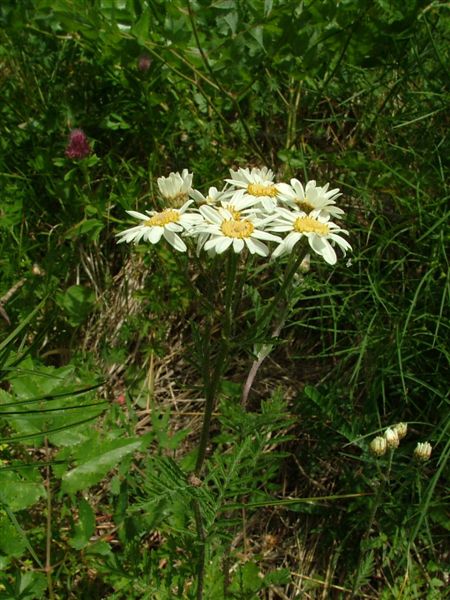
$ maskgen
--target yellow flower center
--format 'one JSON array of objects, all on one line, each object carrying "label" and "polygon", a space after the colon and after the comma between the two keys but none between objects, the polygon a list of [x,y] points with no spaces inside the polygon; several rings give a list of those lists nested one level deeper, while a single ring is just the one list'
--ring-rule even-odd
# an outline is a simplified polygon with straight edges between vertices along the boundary
[{"label": "yellow flower center", "polygon": [[264,196],[275,197],[278,195],[278,191],[274,185],[263,185],[254,183],[250,183],[247,188],[248,193],[253,196]]},{"label": "yellow flower center", "polygon": [[170,223],[177,223],[180,219],[180,215],[178,211],[172,209],[168,209],[156,214],[142,224],[146,226],[151,227],[156,226],[163,227]]},{"label": "yellow flower center", "polygon": [[180,192],[174,196],[168,197],[165,198],[167,202],[170,206],[175,208],[179,208],[187,201],[189,196],[186,192]]},{"label": "yellow flower center", "polygon": [[306,233],[310,232],[319,234],[320,235],[326,235],[330,232],[328,225],[320,222],[317,220],[310,217],[298,217],[293,224],[294,230],[300,233]]},{"label": "yellow flower center", "polygon": [[297,199],[296,202],[297,205],[301,211],[308,213],[314,210],[314,206],[305,199]]},{"label": "yellow flower center", "polygon": [[254,230],[254,225],[250,221],[246,220],[224,220],[221,226],[221,230],[224,235],[228,237],[235,238],[241,238],[239,239],[250,237]]},{"label": "yellow flower center", "polygon": [[228,203],[223,206],[226,208],[226,209],[232,216],[235,221],[239,221],[241,219],[241,215],[240,211],[235,208],[232,204]]}]

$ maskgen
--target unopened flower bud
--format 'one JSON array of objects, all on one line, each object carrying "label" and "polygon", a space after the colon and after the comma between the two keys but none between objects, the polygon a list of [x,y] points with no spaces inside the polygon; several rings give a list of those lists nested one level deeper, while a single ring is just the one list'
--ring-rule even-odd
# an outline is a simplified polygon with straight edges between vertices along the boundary
[{"label": "unopened flower bud", "polygon": [[414,451],[414,457],[419,460],[421,461],[425,461],[429,460],[432,452],[432,447],[430,443],[429,442],[426,442],[422,443],[418,443]]},{"label": "unopened flower bud", "polygon": [[311,254],[307,253],[301,262],[299,268],[300,272],[305,273],[309,272],[310,268],[310,255]]},{"label": "unopened flower bud", "polygon": [[32,274],[37,276],[41,276],[45,275],[45,271],[36,263],[34,263],[32,267]]},{"label": "unopened flower bud", "polygon": [[399,440],[401,440],[406,436],[408,427],[406,423],[402,422],[395,424],[392,429],[397,432],[397,433]]},{"label": "unopened flower bud", "polygon": [[397,431],[391,428],[389,428],[385,431],[384,436],[386,440],[387,447],[390,449],[394,449],[398,447],[399,445],[399,437]]},{"label": "unopened flower bud", "polygon": [[376,436],[371,442],[369,446],[370,452],[376,456],[381,456],[385,454],[387,447],[387,443],[385,438],[381,436]]}]

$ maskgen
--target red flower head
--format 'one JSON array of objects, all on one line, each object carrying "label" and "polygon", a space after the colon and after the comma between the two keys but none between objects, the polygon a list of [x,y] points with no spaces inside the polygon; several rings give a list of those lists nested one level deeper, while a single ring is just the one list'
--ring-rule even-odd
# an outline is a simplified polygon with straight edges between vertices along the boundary
[{"label": "red flower head", "polygon": [[138,58],[138,69],[142,72],[148,71],[150,67],[152,62],[151,58],[148,55],[144,54]]},{"label": "red flower head", "polygon": [[116,398],[116,403],[122,406],[126,404],[126,400],[125,395],[121,394]]},{"label": "red flower head", "polygon": [[81,159],[87,157],[91,153],[91,149],[86,135],[83,130],[79,129],[73,129],[70,133],[68,143],[65,150],[65,154],[67,158],[74,159]]}]

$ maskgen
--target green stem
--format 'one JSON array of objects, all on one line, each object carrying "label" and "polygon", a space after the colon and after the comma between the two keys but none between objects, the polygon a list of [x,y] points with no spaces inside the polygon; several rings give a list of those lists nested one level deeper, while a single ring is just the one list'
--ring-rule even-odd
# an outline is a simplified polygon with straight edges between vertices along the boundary
[{"label": "green stem", "polygon": [[356,571],[356,575],[352,589],[351,598],[353,599],[358,591],[359,575],[363,559],[363,544],[369,537],[379,508],[382,503],[384,494],[386,489],[390,484],[390,479],[394,450],[390,449],[389,454],[388,465],[386,473],[382,472],[380,469],[379,462],[377,462],[378,476],[377,489],[373,505],[370,513],[366,530],[360,541],[360,551]]},{"label": "green stem", "polygon": [[[205,410],[194,475],[200,477],[206,456],[206,451],[209,435],[211,419],[221,379],[225,366],[228,354],[233,321],[233,296],[235,287],[238,256],[231,250],[229,251],[224,304],[224,318],[219,350],[212,373],[210,368],[205,369],[204,379],[205,389]],[[196,594],[197,600],[203,600],[204,582],[204,574],[206,555],[206,534],[199,499],[194,499],[193,506],[199,546],[199,551],[197,569],[197,589]],[[207,360],[209,365],[211,360],[209,343]]]},{"label": "green stem", "polygon": [[[47,581],[48,592],[50,600],[54,600],[55,596],[53,586],[52,575],[51,554],[52,532],[52,506],[51,483],[50,467],[46,466],[46,477],[45,482],[47,494],[47,505],[46,528],[46,553],[45,570]],[[50,463],[50,453],[47,436],[44,440],[45,443],[46,463]]]},{"label": "green stem", "polygon": [[205,546],[206,542],[206,538],[200,504],[197,499],[193,501],[194,514],[199,545],[199,552],[197,570],[197,588],[196,592],[197,600],[203,600],[204,580],[204,570],[206,554],[206,550]]},{"label": "green stem", "polygon": [[228,258],[227,279],[225,293],[224,307],[225,311],[224,316],[224,320],[219,350],[212,373],[206,382],[205,399],[205,409],[197,459],[194,474],[199,478],[205,458],[210,426],[211,418],[221,378],[225,365],[228,352],[233,318],[233,294],[235,286],[236,275],[238,256],[231,250]]},{"label": "green stem", "polygon": [[291,254],[290,258],[287,264],[282,284],[273,298],[264,311],[259,319],[258,326],[258,331],[261,333],[269,324],[272,319],[275,310],[278,306],[281,300],[282,300],[287,289],[294,277],[305,255],[299,249],[297,254]]},{"label": "green stem", "polygon": [[[274,312],[278,307],[278,322],[272,331],[271,338],[273,340],[277,339],[289,315],[290,310],[292,307],[288,297],[283,303],[282,299],[292,280],[299,267],[300,263],[304,259],[304,254],[299,252],[297,256],[291,255],[290,259],[287,265],[283,282],[278,291],[264,312],[258,323],[259,331],[263,332],[266,326],[268,327],[273,317]],[[244,384],[241,399],[241,404],[244,408],[247,404],[248,398],[252,385],[257,373],[263,362],[269,355],[273,348],[273,344],[269,343],[264,343],[251,367]]]}]

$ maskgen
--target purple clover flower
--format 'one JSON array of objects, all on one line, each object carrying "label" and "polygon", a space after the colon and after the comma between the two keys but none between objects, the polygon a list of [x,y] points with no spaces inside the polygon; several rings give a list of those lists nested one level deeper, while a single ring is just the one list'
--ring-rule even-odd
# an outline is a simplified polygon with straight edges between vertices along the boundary
[{"label": "purple clover flower", "polygon": [[138,69],[142,72],[148,71],[152,63],[152,62],[151,58],[146,54],[142,54],[138,59]]},{"label": "purple clover flower", "polygon": [[86,157],[91,153],[91,149],[86,135],[82,129],[77,128],[72,130],[69,135],[68,143],[65,150],[65,154],[67,158],[72,159],[82,159]]}]

